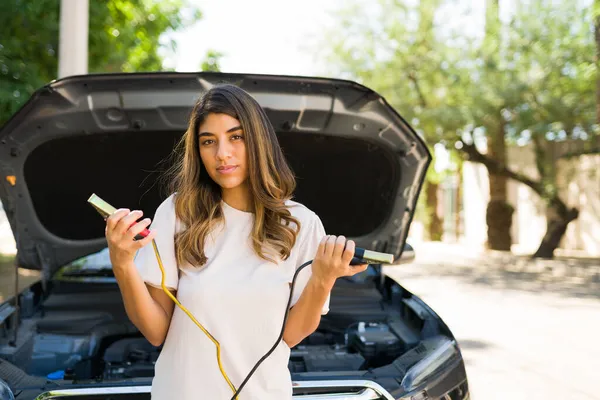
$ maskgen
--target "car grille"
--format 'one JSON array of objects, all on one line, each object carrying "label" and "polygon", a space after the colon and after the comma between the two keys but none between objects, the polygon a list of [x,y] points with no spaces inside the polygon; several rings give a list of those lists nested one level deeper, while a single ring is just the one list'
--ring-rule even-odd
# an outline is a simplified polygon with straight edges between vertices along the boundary
[{"label": "car grille", "polygon": [[[294,392],[293,400],[298,400],[307,399],[314,400],[393,400],[392,396],[383,388],[375,382],[367,380],[330,380],[328,381],[299,381],[293,382]],[[138,399],[149,398],[151,386],[143,385],[145,386],[134,386],[68,389],[56,390],[43,393],[36,398],[36,400],[55,400],[64,399],[75,400],[79,397],[88,399],[101,399],[108,397],[114,400],[119,399],[134,398]]]},{"label": "car grille", "polygon": [[293,383],[294,389],[294,399],[329,400],[388,400],[394,400],[392,396],[382,387],[374,381],[366,380],[325,380],[321,381],[296,381]]}]

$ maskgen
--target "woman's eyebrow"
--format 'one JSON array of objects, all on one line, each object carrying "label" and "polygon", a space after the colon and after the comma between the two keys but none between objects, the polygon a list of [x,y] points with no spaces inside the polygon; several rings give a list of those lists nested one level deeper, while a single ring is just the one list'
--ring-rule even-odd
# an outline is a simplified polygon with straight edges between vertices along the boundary
[{"label": "woman's eyebrow", "polygon": [[[229,133],[237,131],[242,129],[241,125],[230,128],[225,132],[228,133]],[[209,132],[200,132],[198,136],[213,136],[213,134]]]},{"label": "woman's eyebrow", "polygon": [[229,133],[239,130],[241,130],[242,129],[241,124],[240,126],[236,126],[231,128],[226,132]]}]

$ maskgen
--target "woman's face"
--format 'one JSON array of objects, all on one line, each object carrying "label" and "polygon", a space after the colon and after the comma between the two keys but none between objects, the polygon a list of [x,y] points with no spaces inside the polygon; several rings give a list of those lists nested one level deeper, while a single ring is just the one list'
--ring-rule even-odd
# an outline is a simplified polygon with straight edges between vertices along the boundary
[{"label": "woman's face", "polygon": [[198,134],[199,153],[205,168],[212,179],[224,190],[233,189],[244,183],[248,179],[247,156],[244,134],[240,123],[237,119],[225,114],[210,113],[199,127]]}]

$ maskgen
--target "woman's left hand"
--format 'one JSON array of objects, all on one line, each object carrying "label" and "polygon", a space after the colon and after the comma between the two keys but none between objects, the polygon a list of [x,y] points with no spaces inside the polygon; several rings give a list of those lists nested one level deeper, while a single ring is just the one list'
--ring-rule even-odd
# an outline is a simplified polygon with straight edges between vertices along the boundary
[{"label": "woman's left hand", "polygon": [[355,244],[353,240],[348,240],[343,236],[325,235],[321,241],[312,264],[312,276],[321,282],[333,286],[337,278],[345,276],[351,276],[366,270],[369,264],[351,265],[349,264],[354,256]]}]

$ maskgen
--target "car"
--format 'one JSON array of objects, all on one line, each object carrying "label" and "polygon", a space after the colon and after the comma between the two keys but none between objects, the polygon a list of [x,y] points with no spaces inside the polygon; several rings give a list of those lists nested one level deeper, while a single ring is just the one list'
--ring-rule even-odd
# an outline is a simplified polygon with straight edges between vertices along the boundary
[{"label": "car", "polygon": [[[328,233],[345,235],[362,248],[393,254],[397,269],[415,256],[406,239],[431,156],[423,139],[380,94],[356,82],[329,78],[207,72],[191,73],[163,72],[83,75],[58,79],[37,90],[26,103],[0,130],[1,199],[16,241],[18,266],[41,271],[41,279],[5,301],[0,308],[0,377],[3,394],[20,399],[149,399],[155,361],[162,348],[151,345],[127,318],[108,255],[103,220],[86,201],[94,193],[115,206],[140,209],[150,217],[168,194],[161,190],[161,173],[168,167],[173,148],[186,129],[191,106],[206,90],[220,83],[232,83],[249,92],[264,107],[276,131],[283,150],[298,180],[294,199],[318,213]],[[347,399],[462,400],[470,398],[467,377],[460,347],[447,325],[427,304],[383,272],[383,265],[372,265],[358,275],[338,279],[332,291],[329,314],[323,315],[318,329],[291,350],[289,366],[292,375],[294,399]]]}]

